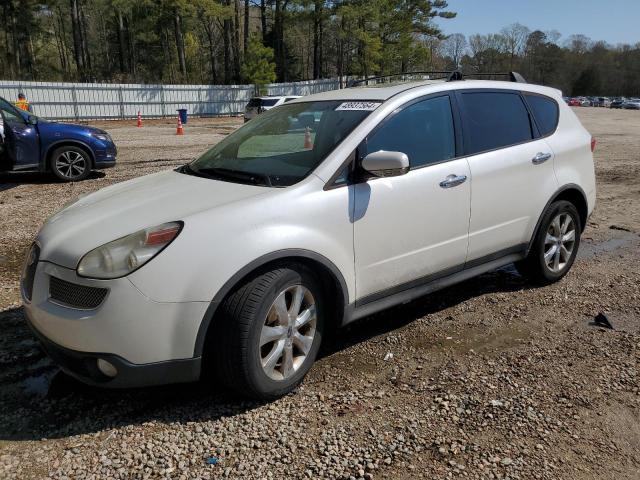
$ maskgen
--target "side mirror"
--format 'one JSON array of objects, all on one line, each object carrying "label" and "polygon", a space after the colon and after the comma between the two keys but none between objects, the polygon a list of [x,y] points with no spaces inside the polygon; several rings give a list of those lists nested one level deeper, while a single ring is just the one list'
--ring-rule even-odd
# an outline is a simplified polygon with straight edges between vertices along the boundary
[{"label": "side mirror", "polygon": [[27,123],[31,125],[37,125],[38,121],[38,119],[36,116],[32,115],[28,115],[27,119]]},{"label": "side mirror", "polygon": [[405,153],[394,151],[387,151],[381,150],[369,154],[362,160],[361,165],[363,169],[377,177],[392,177],[406,174],[409,170],[409,161],[408,157]]}]

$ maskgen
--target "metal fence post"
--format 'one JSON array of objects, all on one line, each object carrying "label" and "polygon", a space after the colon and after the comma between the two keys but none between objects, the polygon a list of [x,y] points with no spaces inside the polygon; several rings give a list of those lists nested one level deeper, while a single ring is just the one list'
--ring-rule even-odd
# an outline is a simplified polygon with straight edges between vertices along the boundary
[{"label": "metal fence post", "polygon": [[120,117],[123,121],[125,117],[124,114],[123,90],[121,85],[118,89],[119,106],[120,112]]},{"label": "metal fence post", "polygon": [[162,83],[160,86],[160,93],[161,105],[162,117],[166,119],[166,108],[165,97],[164,86]]},{"label": "metal fence post", "polygon": [[74,113],[75,120],[78,121],[79,119],[79,115],[77,98],[77,94],[75,85],[73,85],[72,88],[72,97]]}]

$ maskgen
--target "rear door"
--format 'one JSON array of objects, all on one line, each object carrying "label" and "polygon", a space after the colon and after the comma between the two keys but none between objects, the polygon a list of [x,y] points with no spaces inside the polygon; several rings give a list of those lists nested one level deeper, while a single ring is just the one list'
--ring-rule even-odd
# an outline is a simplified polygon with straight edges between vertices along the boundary
[{"label": "rear door", "polygon": [[21,113],[4,99],[0,99],[0,114],[4,123],[5,145],[9,162],[9,167],[17,170],[22,169],[38,167],[40,159],[39,138],[38,132],[36,126],[27,123]]},{"label": "rear door", "polygon": [[356,292],[359,304],[364,304],[427,282],[437,277],[462,270],[467,249],[471,186],[469,167],[466,159],[460,158],[451,99],[448,94],[440,94],[410,103],[394,112],[373,131],[358,149],[359,157],[381,150],[404,152],[409,157],[410,171],[402,176],[386,178],[371,178],[354,186],[354,204],[353,213],[356,278]]},{"label": "rear door", "polygon": [[497,257],[525,249],[531,238],[541,212],[558,187],[553,165],[553,152],[539,131],[523,95],[519,91],[503,90],[462,90],[456,93],[460,105],[464,133],[465,151],[468,158],[472,181],[471,211],[467,267]]}]

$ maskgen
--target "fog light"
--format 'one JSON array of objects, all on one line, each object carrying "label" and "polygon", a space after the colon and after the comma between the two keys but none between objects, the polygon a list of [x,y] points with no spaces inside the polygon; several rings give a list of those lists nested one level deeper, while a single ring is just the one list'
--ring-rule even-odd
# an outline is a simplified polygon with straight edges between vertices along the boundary
[{"label": "fog light", "polygon": [[116,367],[109,362],[103,359],[98,359],[97,362],[97,366],[100,371],[105,375],[112,378],[116,376],[117,375],[117,371]]}]

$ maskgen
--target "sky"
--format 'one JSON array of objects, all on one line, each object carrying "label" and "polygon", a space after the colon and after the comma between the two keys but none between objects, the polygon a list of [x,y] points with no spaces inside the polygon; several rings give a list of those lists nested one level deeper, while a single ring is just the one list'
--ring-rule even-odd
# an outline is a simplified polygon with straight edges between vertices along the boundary
[{"label": "sky", "polygon": [[457,17],[449,20],[441,19],[435,20],[445,34],[462,33],[468,36],[477,33],[496,33],[505,26],[518,22],[533,30],[539,29],[543,31],[556,30],[563,34],[560,43],[570,35],[582,33],[594,40],[603,40],[611,44],[625,43],[634,44],[640,42],[640,0],[463,0],[448,0],[448,10],[457,12]]}]

